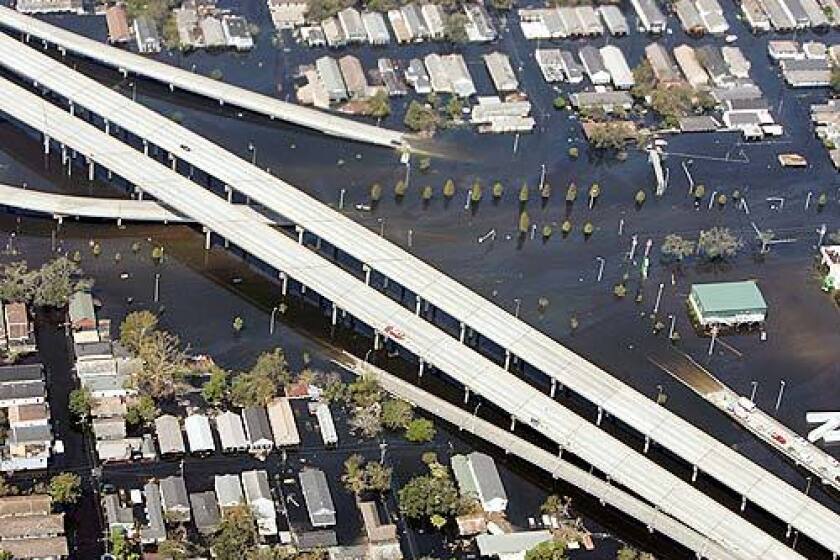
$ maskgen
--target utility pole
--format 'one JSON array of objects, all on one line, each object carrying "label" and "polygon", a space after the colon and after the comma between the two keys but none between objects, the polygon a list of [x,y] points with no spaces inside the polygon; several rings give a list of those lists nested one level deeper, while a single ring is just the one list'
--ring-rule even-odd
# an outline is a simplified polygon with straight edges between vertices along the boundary
[{"label": "utility pole", "polygon": [[804,209],[806,212],[808,210],[813,193],[810,190],[807,194],[806,200],[805,204]]},{"label": "utility pole", "polygon": [[346,191],[345,187],[340,190],[339,203],[339,210],[343,209],[344,205]]},{"label": "utility pole", "polygon": [[708,355],[711,356],[713,355],[714,349],[715,344],[718,332],[718,328],[719,327],[716,326],[712,327],[711,335],[711,339],[708,351]]},{"label": "utility pole", "polygon": [[658,291],[653,311],[653,315],[656,315],[659,309],[661,298],[663,291],[664,287],[664,283],[660,283],[658,289]]},{"label": "utility pole", "polygon": [[605,258],[600,256],[596,256],[596,259],[599,263],[599,268],[596,282],[600,282],[602,279],[605,263]]},{"label": "utility pole", "polygon": [[670,324],[669,333],[669,340],[673,339],[673,335],[675,330],[675,326],[676,316],[674,315],[669,315],[670,320],[671,320]]},{"label": "utility pole", "polygon": [[818,235],[819,233],[818,247],[822,246],[823,241],[827,231],[827,227],[825,223],[823,223],[819,229],[817,231]]},{"label": "utility pole", "polygon": [[756,392],[757,392],[758,381],[753,380],[751,383],[752,387],[750,397],[750,401],[754,403],[755,401]]},{"label": "utility pole", "polygon": [[636,249],[638,243],[638,239],[636,234],[635,233],[632,237],[631,244],[631,249],[629,255],[629,261],[632,262],[634,258]]},{"label": "utility pole", "polygon": [[619,221],[618,235],[621,236],[623,235],[624,224],[624,220],[622,217]]},{"label": "utility pole", "polygon": [[515,310],[514,315],[517,319],[519,316],[521,303],[521,299],[520,298],[516,298],[514,299],[515,305]]},{"label": "utility pole", "polygon": [[413,231],[414,230],[410,229],[408,231],[408,246],[410,249],[413,245]]},{"label": "utility pole", "polygon": [[156,273],[155,275],[154,282],[154,301],[156,304],[159,300],[159,291],[160,273]]},{"label": "utility pole", "polygon": [[777,413],[780,407],[784,392],[784,391],[786,384],[785,380],[780,380],[780,387],[775,406],[775,410]]},{"label": "utility pole", "polygon": [[545,179],[546,173],[546,168],[545,163],[541,164],[541,174],[540,178],[539,189],[540,193],[542,193],[544,186]]}]

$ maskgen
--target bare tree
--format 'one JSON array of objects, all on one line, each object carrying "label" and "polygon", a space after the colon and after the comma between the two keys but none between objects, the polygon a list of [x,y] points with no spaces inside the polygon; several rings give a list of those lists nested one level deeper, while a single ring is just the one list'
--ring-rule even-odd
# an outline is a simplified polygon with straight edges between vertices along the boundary
[{"label": "bare tree", "polygon": [[709,261],[724,260],[735,256],[740,248],[743,246],[743,241],[732,233],[728,228],[714,227],[709,230],[701,231],[697,244],[698,250]]}]

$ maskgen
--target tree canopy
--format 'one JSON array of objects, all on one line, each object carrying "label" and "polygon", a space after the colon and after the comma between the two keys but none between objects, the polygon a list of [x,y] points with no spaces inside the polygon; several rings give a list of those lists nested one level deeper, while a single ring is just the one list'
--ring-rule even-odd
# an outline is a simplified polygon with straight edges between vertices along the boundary
[{"label": "tree canopy", "polygon": [[52,477],[49,483],[48,492],[54,503],[66,505],[72,505],[77,503],[81,493],[81,480],[79,476],[73,473],[65,472]]},{"label": "tree canopy", "polygon": [[539,544],[526,552],[525,560],[564,560],[567,558],[565,545],[562,541],[556,540],[551,540]]},{"label": "tree canopy", "polygon": [[213,541],[212,546],[214,557],[220,560],[242,560],[245,556],[256,548],[258,542],[253,515],[248,507],[243,506],[225,510],[218,532]]}]

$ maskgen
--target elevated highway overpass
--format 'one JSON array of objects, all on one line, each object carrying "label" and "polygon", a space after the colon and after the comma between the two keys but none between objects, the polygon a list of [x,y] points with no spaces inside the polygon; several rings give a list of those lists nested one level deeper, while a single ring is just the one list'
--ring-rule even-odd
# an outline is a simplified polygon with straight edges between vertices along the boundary
[{"label": "elevated highway overpass", "polygon": [[[511,415],[512,423],[520,422],[558,444],[561,453],[570,453],[590,464],[615,485],[628,489],[657,509],[714,541],[735,559],[801,559],[803,556],[660,466],[499,366],[336,265],[263,223],[244,223],[225,219],[230,210],[229,203],[161,164],[151,160],[130,146],[5,79],[0,80],[0,112],[27,129],[41,132],[48,140],[75,150],[81,157],[152,195],[160,202],[188,216],[270,268],[282,278],[282,293],[286,295],[290,280],[330,301],[333,325],[342,311],[374,330],[376,342],[384,332],[401,348]],[[829,532],[837,518],[826,520]]]},{"label": "elevated highway overpass", "polygon": [[0,6],[0,26],[19,32],[28,38],[33,37],[67,51],[117,69],[123,73],[145,77],[167,85],[172,89],[179,89],[226,104],[317,131],[332,136],[377,145],[395,148],[407,145],[407,137],[400,132],[363,123],[310,108],[304,107],[197,74],[90,39],[20,13],[8,7]]},{"label": "elevated highway overpass", "polygon": [[509,313],[409,253],[283,181],[254,166],[195,133],[109,89],[0,32],[0,66],[105,119],[106,125],[113,124],[141,139],[147,152],[150,144],[168,152],[175,168],[180,159],[293,222],[298,227],[299,242],[303,243],[305,232],[325,241],[362,263],[367,284],[373,271],[416,294],[415,314],[420,315],[421,304],[425,302],[459,322],[461,343],[469,329],[492,341],[506,353],[505,370],[513,355],[549,376],[553,387],[561,384],[597,407],[596,425],[604,415],[611,415],[637,431],[648,442],[657,443],[695,467],[695,474],[704,472],[743,497],[744,506],[751,502],[834,552],[840,551],[840,521],[835,513],[709,435]]}]

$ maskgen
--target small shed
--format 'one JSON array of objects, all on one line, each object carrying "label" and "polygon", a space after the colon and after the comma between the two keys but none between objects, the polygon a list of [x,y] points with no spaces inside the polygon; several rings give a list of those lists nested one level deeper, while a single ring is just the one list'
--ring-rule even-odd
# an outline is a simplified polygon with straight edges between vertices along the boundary
[{"label": "small shed", "polygon": [[697,284],[693,285],[688,299],[690,311],[698,323],[704,328],[717,327],[734,327],[759,325],[765,321],[767,312],[767,305],[762,294],[755,280],[746,281]]}]

